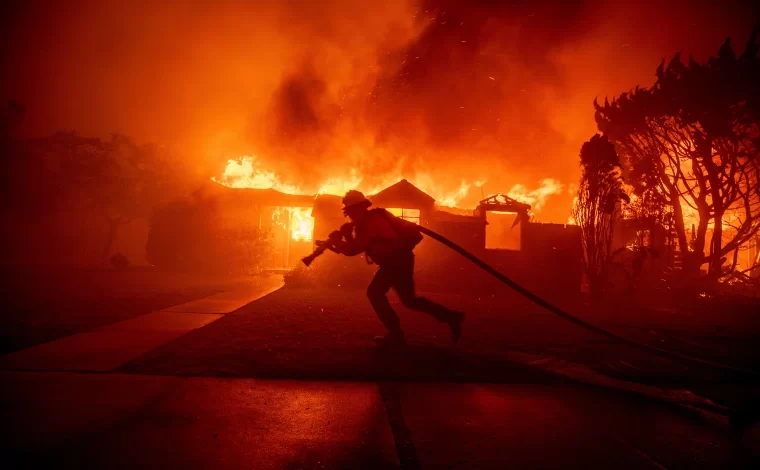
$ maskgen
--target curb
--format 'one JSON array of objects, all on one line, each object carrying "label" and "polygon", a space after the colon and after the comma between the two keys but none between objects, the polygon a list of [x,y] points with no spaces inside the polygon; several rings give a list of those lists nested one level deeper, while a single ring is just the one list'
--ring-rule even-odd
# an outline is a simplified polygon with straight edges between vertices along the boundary
[{"label": "curb", "polygon": [[705,420],[723,427],[730,427],[729,417],[731,409],[684,389],[667,389],[613,378],[593,370],[586,366],[553,358],[526,353],[509,352],[508,359],[528,366],[537,368],[552,375],[570,379],[582,383],[633,394],[650,399],[676,406],[696,413]]}]

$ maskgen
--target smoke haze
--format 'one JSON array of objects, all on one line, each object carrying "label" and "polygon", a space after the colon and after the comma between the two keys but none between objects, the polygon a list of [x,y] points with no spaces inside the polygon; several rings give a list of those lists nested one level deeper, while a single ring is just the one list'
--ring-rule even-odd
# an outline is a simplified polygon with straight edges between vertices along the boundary
[{"label": "smoke haze", "polygon": [[[298,0],[245,5],[241,2],[149,2],[127,1],[83,2],[28,2],[4,9],[2,97],[23,102],[27,110],[22,134],[35,137],[59,130],[75,130],[83,135],[106,136],[114,132],[175,147],[185,156],[180,163],[209,176],[220,175],[228,159],[251,154],[290,183],[312,189],[327,179],[359,174],[370,185],[396,176],[422,179],[453,192],[469,186],[463,205],[472,205],[482,194],[473,184],[484,181],[484,192],[505,192],[519,184],[529,191],[540,187],[546,178],[560,182],[567,189],[579,176],[577,155],[582,143],[595,132],[591,103],[595,96],[613,96],[638,85],[649,86],[660,60],[680,50],[700,58],[716,52],[724,38],[731,35],[740,50],[759,15],[749,2],[540,1],[405,1],[371,2]],[[566,190],[542,202],[540,220],[565,222],[573,196]]]}]

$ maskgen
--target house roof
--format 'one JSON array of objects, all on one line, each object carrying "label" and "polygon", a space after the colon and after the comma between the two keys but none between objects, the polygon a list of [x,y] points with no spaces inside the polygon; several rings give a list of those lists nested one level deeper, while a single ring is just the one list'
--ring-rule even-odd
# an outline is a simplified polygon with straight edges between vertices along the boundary
[{"label": "house roof", "polygon": [[313,206],[315,197],[308,195],[296,195],[283,193],[273,189],[233,188],[228,187],[209,180],[209,181],[193,193],[197,197],[210,197],[219,199],[232,204],[238,204],[268,206],[285,207],[300,207],[309,208]]},{"label": "house roof", "polygon": [[376,205],[382,207],[396,207],[405,208],[426,209],[432,207],[435,203],[435,199],[424,192],[403,178],[402,180],[374,195],[368,197]]},{"label": "house roof", "polygon": [[527,213],[532,207],[528,204],[522,203],[504,194],[495,194],[485,199],[481,200],[477,208],[481,210],[503,212]]}]

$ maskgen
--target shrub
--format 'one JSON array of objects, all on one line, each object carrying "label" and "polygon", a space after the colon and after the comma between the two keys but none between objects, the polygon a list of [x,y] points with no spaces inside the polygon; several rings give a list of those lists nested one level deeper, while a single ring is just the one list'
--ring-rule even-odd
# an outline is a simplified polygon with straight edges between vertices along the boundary
[{"label": "shrub", "polygon": [[150,223],[150,230],[146,250],[147,259],[153,265],[167,269],[200,271],[210,273],[253,274],[257,272],[271,255],[271,237],[268,231],[260,230],[249,221],[224,218],[223,210],[211,201],[200,201],[187,198],[171,202],[155,210]]}]

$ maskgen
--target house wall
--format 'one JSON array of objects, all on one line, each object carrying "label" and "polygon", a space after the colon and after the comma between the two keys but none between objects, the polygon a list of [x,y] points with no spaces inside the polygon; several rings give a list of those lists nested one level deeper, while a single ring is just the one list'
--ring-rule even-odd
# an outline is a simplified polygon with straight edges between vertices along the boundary
[{"label": "house wall", "polygon": [[[421,209],[421,225],[426,226],[461,246],[527,288],[550,298],[573,296],[580,293],[582,277],[580,229],[575,226],[566,226],[562,224],[535,224],[524,222],[519,223],[521,250],[487,250],[485,217],[458,217],[449,219],[436,216],[431,207],[415,207],[412,203],[401,201],[385,201],[384,207],[399,207]],[[417,255],[417,270],[421,289],[447,286],[456,291],[489,293],[505,287],[495,279],[458,254],[439,243],[426,237],[415,251]],[[333,197],[318,197],[312,213],[315,219],[314,230],[314,240],[326,239],[330,232],[337,229],[346,221],[341,212],[340,199]]]},{"label": "house wall", "polygon": [[480,219],[476,219],[471,222],[439,221],[434,221],[429,225],[430,229],[453,241],[469,251],[480,253],[485,249],[485,244],[486,230],[485,225]]},{"label": "house wall", "polygon": [[[485,248],[485,226],[474,218],[468,222],[439,222],[431,224],[430,228],[464,248],[516,282],[536,293],[551,298],[565,298],[578,295],[581,289],[582,275],[580,233],[578,227],[555,224],[524,224],[521,230],[526,241],[520,250],[491,250]],[[418,249],[418,270],[423,283],[432,286],[436,284],[449,285],[450,289],[482,294],[504,289],[503,284],[481,270],[457,253],[441,244],[427,239]]]}]

